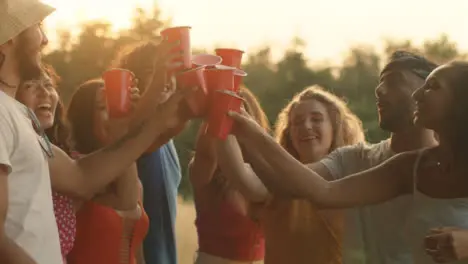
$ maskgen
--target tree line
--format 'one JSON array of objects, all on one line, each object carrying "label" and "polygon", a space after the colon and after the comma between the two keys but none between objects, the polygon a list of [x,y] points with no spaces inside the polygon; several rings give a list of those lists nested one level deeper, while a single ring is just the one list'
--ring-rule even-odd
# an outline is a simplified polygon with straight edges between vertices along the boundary
[{"label": "tree line", "polygon": [[[308,86],[317,84],[333,92],[346,100],[351,108],[363,121],[367,140],[376,143],[389,135],[379,129],[376,111],[374,90],[378,82],[381,68],[389,55],[397,49],[413,51],[426,56],[435,62],[442,63],[455,59],[464,59],[467,55],[460,51],[455,43],[444,34],[433,39],[427,40],[420,46],[416,46],[410,40],[398,41],[386,40],[383,54],[379,54],[373,47],[365,46],[351,47],[339,67],[324,65],[314,65],[313,58],[307,59],[303,51],[306,43],[298,37],[291,40],[291,44],[283,53],[279,60],[273,60],[271,50],[268,45],[247,54],[242,67],[248,74],[243,83],[257,95],[272,125],[274,125],[277,115],[293,96]],[[82,24],[79,35],[73,38],[68,29],[58,29],[59,40],[58,47],[46,54],[44,60],[53,65],[62,79],[58,89],[66,105],[75,88],[84,81],[95,78],[104,71],[121,47],[140,41],[154,40],[161,30],[171,25],[171,21],[161,19],[161,11],[157,8],[149,11],[136,7],[131,28],[113,34],[110,24],[102,21],[90,21]],[[191,197],[190,185],[186,175],[187,164],[193,153],[194,141],[199,122],[195,121],[175,140],[184,174],[179,192],[186,197]],[[194,47],[194,53],[209,52],[201,47]]]}]

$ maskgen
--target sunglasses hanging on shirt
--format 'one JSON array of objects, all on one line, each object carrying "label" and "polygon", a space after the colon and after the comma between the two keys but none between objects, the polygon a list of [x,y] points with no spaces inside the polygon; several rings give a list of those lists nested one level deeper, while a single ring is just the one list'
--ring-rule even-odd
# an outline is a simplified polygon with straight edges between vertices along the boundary
[{"label": "sunglasses hanging on shirt", "polygon": [[49,158],[53,158],[54,156],[51,143],[47,136],[45,132],[41,127],[40,123],[36,116],[32,110],[28,108],[26,108],[28,113],[28,117],[31,119],[33,127],[36,132],[40,137],[38,140],[42,149],[48,157]]}]

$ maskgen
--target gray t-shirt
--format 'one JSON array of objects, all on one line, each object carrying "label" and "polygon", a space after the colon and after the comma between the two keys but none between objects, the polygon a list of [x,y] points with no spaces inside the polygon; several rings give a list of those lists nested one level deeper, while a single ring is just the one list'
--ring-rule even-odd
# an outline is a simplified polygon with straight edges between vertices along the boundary
[{"label": "gray t-shirt", "polygon": [[[410,195],[405,195],[378,205],[360,207],[347,210],[346,215],[344,240],[343,243],[343,264],[360,264],[364,263],[369,264],[401,264],[412,263],[411,252],[405,240],[404,231],[404,227],[410,214],[412,200]],[[334,151],[321,162],[329,171],[334,179],[339,179],[370,168],[375,167],[395,154],[390,147],[390,141],[389,139],[376,144],[368,144],[362,143],[351,146],[342,147]]]}]

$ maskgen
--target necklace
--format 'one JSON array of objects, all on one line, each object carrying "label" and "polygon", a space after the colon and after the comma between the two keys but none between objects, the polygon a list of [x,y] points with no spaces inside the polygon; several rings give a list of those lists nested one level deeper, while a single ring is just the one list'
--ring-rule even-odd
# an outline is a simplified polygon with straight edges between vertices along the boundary
[{"label": "necklace", "polygon": [[12,85],[8,83],[1,79],[0,78],[0,83],[6,86],[11,89],[16,89],[17,87],[17,85]]},{"label": "necklace", "polygon": [[435,165],[439,171],[445,174],[450,173],[452,169],[451,164],[449,163],[442,163],[441,161],[437,161],[436,160]]}]

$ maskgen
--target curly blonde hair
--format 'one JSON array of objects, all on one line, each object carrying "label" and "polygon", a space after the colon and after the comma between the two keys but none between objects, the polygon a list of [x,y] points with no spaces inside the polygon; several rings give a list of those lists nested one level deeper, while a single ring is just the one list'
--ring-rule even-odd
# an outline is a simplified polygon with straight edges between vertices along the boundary
[{"label": "curly blonde hair", "polygon": [[286,107],[281,111],[278,117],[275,128],[275,136],[278,143],[282,146],[292,155],[298,159],[299,157],[297,151],[294,147],[290,135],[290,117],[292,111],[298,103],[309,100],[315,100],[325,105],[331,120],[334,135],[330,150],[331,151],[342,146],[355,144],[364,141],[365,139],[361,120],[351,111],[343,100],[318,85],[314,85],[305,89],[298,94],[296,94]]}]

